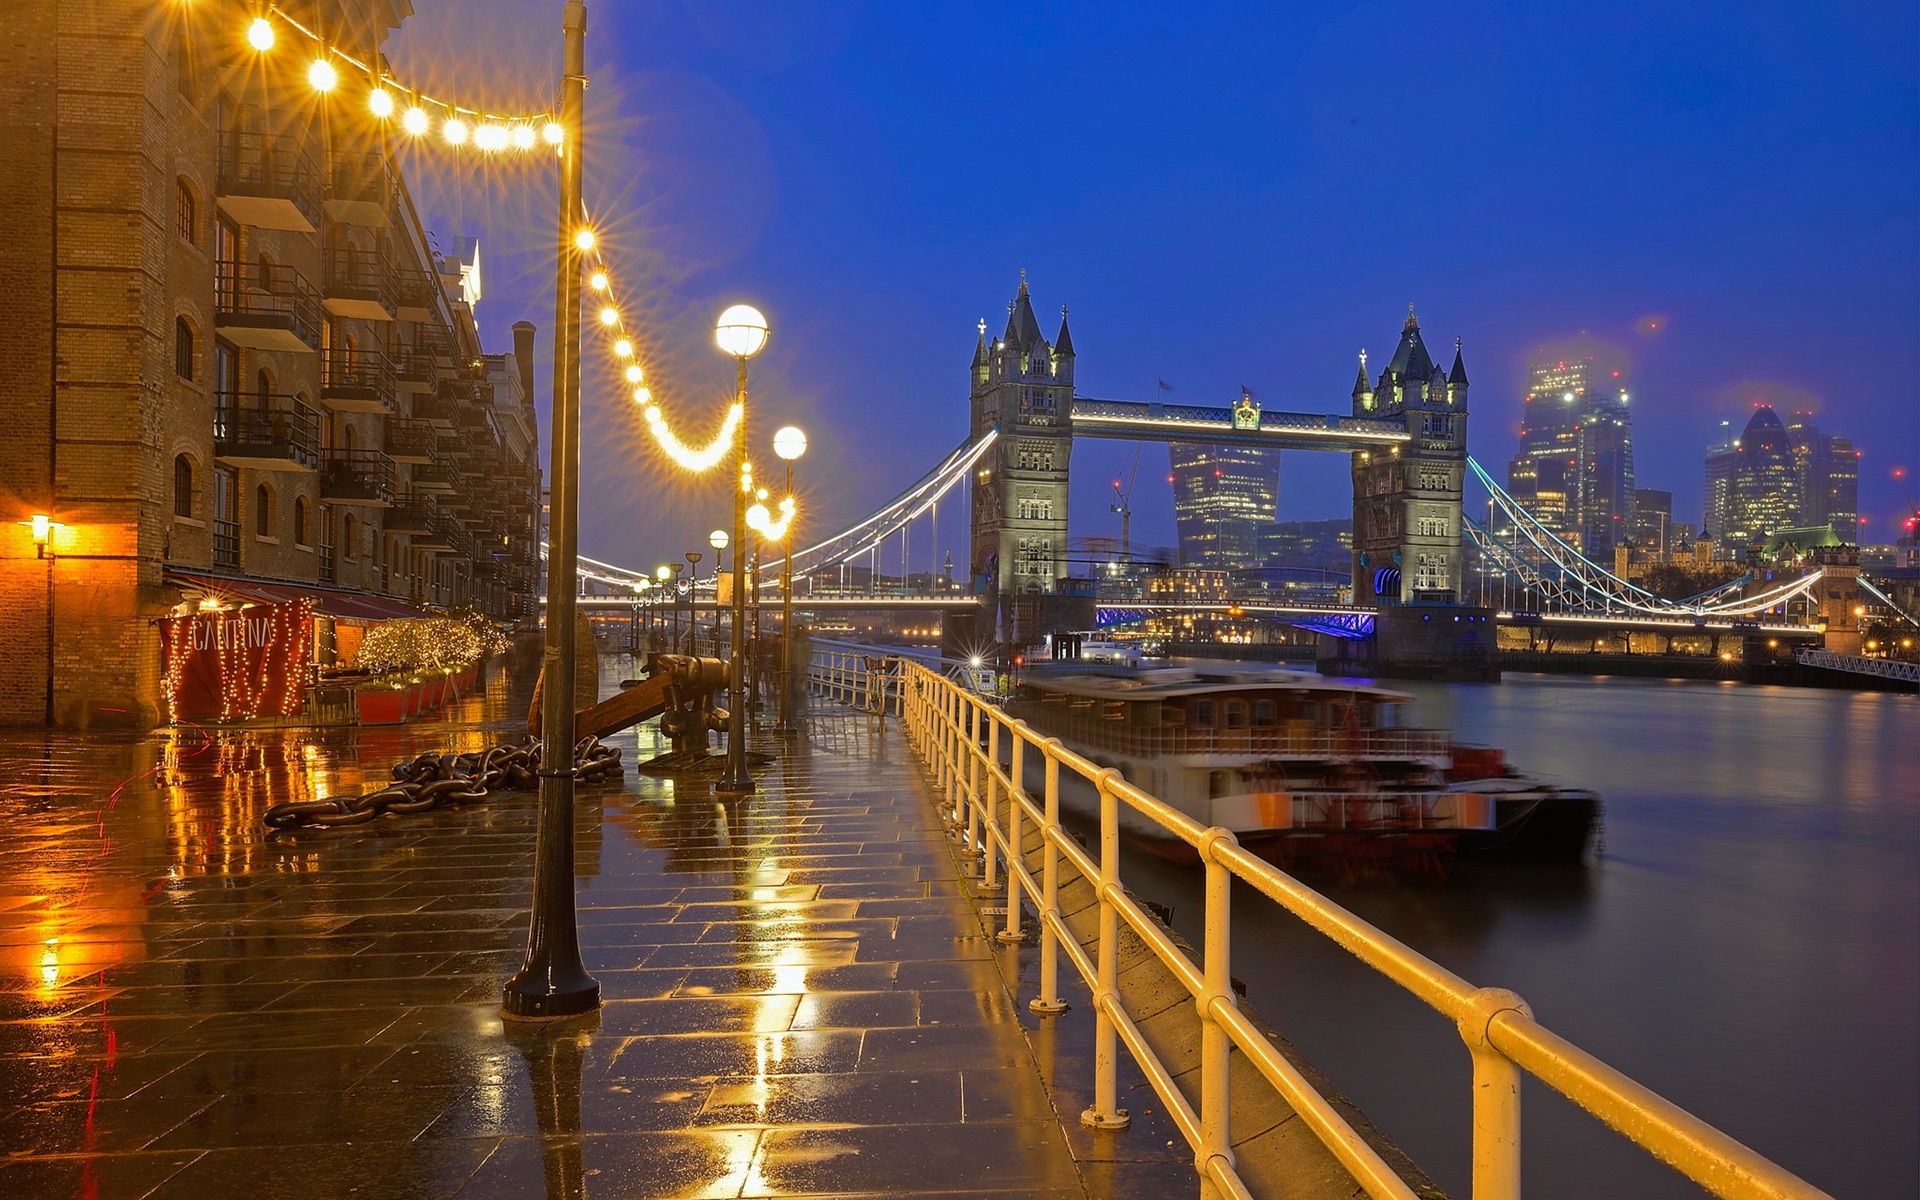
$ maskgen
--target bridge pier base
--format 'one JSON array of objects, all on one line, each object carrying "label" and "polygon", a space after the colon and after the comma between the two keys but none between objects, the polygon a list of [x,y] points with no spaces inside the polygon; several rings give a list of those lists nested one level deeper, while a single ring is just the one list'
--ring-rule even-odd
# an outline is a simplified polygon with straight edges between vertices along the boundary
[{"label": "bridge pier base", "polygon": [[1494,614],[1490,608],[1437,604],[1416,604],[1382,607],[1375,615],[1374,637],[1363,640],[1321,636],[1316,669],[1326,675],[1496,683],[1501,679]]}]

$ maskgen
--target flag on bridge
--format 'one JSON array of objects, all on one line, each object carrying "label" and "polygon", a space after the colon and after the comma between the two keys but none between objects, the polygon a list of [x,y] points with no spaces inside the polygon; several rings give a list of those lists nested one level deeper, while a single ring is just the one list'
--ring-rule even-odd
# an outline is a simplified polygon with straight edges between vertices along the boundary
[{"label": "flag on bridge", "polygon": [[1173,386],[1163,379],[1157,380],[1158,386],[1158,390],[1163,391],[1170,392],[1174,390]]}]

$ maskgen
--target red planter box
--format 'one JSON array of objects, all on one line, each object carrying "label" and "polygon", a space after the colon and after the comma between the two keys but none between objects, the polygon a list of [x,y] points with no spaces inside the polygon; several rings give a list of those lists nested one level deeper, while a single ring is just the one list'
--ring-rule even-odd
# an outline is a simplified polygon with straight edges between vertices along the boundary
[{"label": "red planter box", "polygon": [[407,716],[407,693],[401,690],[381,689],[355,689],[355,701],[359,719],[362,724],[394,724],[403,723]]}]

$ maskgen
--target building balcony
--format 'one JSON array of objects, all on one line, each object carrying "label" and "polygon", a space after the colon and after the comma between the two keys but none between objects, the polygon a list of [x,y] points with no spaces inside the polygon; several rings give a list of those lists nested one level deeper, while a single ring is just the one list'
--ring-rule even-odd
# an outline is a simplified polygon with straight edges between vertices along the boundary
[{"label": "building balcony", "polygon": [[454,432],[458,405],[451,399],[440,394],[416,396],[412,404],[412,415],[416,419],[427,423],[444,435]]},{"label": "building balcony", "polygon": [[216,458],[228,465],[275,471],[313,471],[319,467],[319,413],[293,395],[216,393],[214,397],[214,437]]},{"label": "building balcony", "polygon": [[455,365],[456,347],[453,332],[444,325],[434,324],[422,324],[415,329],[414,348],[431,355],[443,372],[450,372]]},{"label": "building balcony", "polygon": [[437,507],[432,496],[421,492],[406,492],[396,495],[393,506],[385,513],[385,530],[391,534],[424,535],[430,533],[438,516]]},{"label": "building balcony", "polygon": [[398,388],[392,364],[383,353],[335,347],[324,355],[321,400],[333,411],[388,414],[393,412]]},{"label": "building balcony", "polygon": [[328,252],[322,286],[323,305],[330,316],[388,323],[394,319],[397,297],[391,270],[385,258],[377,252],[346,247],[335,247]]},{"label": "building balcony", "polygon": [[322,218],[321,183],[317,166],[300,141],[291,135],[254,133],[232,129],[220,136],[217,160],[217,201],[219,209],[234,220],[259,228],[307,233],[315,233]]},{"label": "building balcony", "polygon": [[395,191],[389,166],[384,156],[378,153],[336,153],[330,159],[329,188],[324,204],[326,214],[336,222],[376,228],[390,227]]},{"label": "building balcony", "polygon": [[[403,345],[397,349],[393,359],[397,390],[403,393],[419,396],[429,395],[436,392],[442,374],[437,359],[431,351]],[[403,306],[396,310],[406,320]]]},{"label": "building balcony", "polygon": [[460,532],[456,523],[443,516],[435,515],[428,520],[426,529],[413,535],[410,543],[413,549],[438,553],[455,553],[465,541],[464,533]]},{"label": "building balcony", "polygon": [[216,264],[215,326],[221,337],[237,346],[264,351],[310,352],[319,350],[323,311],[317,291],[305,277],[289,266],[256,262],[220,262]]},{"label": "building balcony", "polygon": [[459,481],[454,471],[445,464],[414,465],[411,469],[411,485],[414,491],[441,494],[441,503],[445,502],[445,494],[454,492],[459,487]]},{"label": "building balcony", "polygon": [[426,322],[434,319],[441,290],[437,277],[426,271],[403,267],[395,269],[396,316],[403,321]]},{"label": "building balcony", "polygon": [[396,463],[427,465],[435,462],[438,456],[438,431],[429,423],[415,419],[392,419],[385,424],[386,452]]},{"label": "building balcony", "polygon": [[394,492],[394,462],[380,451],[329,450],[322,459],[320,489],[321,499],[338,506],[386,507],[392,503]]}]

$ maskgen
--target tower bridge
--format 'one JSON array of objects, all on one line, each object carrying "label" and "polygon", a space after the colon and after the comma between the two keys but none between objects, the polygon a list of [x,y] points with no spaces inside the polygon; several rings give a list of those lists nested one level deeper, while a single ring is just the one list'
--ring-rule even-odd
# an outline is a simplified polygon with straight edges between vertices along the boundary
[{"label": "tower bridge", "polygon": [[[1501,488],[1467,453],[1469,382],[1459,339],[1445,371],[1433,359],[1411,306],[1387,363],[1371,376],[1364,351],[1344,412],[1268,411],[1246,393],[1234,404],[1214,406],[1138,402],[1076,395],[1076,354],[1065,308],[1054,338],[1043,335],[1023,276],[1001,337],[989,339],[982,321],[969,370],[968,431],[962,442],[893,498],[843,529],[792,552],[794,580],[840,580],[836,598],[807,596],[810,608],[939,609],[954,642],[1029,645],[1048,633],[1088,629],[1115,617],[1115,606],[1097,613],[1094,581],[1071,576],[1067,554],[1071,455],[1077,439],[1183,442],[1346,453],[1353,497],[1353,601],[1337,608],[1270,615],[1322,631],[1340,651],[1329,667],[1363,673],[1495,677],[1495,626],[1505,623],[1607,624],[1622,629],[1728,629],[1802,634],[1852,629],[1858,569],[1831,564],[1793,579],[1742,579],[1700,596],[1670,601],[1616,577],[1554,533]],[[941,575],[940,506],[951,497],[967,510],[967,563],[958,596],[847,596],[846,572],[865,564],[870,580],[892,559],[905,586],[923,561],[929,582]],[[1485,563],[1514,584],[1529,603],[1501,612],[1463,604],[1463,558],[1470,542]],[[582,557],[581,577],[628,593],[650,585],[647,575]],[[1483,526],[1462,506],[1469,478],[1488,491],[1494,516]],[[756,586],[763,594],[776,588],[783,563],[763,561]],[[696,604],[711,594],[711,580],[682,586],[681,594]],[[1128,612],[1159,612],[1166,605],[1128,602]]]}]

